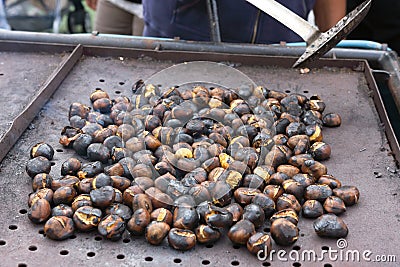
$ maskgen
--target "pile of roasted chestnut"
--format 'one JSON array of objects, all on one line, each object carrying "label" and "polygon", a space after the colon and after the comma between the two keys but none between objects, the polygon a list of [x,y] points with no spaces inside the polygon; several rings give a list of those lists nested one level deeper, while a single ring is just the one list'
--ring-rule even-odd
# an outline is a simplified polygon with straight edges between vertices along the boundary
[{"label": "pile of roasted chestnut", "polygon": [[[93,108],[74,102],[69,109],[69,125],[62,130],[60,144],[76,151],[77,156],[62,163],[59,177],[51,177],[49,173],[54,152],[52,147],[44,142],[32,147],[26,169],[32,180],[33,193],[29,197],[29,218],[35,223],[45,223],[44,230],[47,237],[57,240],[67,239],[76,231],[89,231],[97,229],[102,236],[117,241],[127,229],[132,236],[144,235],[149,244],[158,245],[167,237],[170,246],[179,250],[190,250],[197,243],[214,243],[225,233],[234,244],[246,245],[250,252],[256,254],[261,250],[268,253],[272,245],[271,237],[278,245],[292,245],[299,237],[297,225],[300,217],[315,218],[314,229],[319,236],[337,238],[347,236],[347,225],[337,216],[346,211],[346,207],[358,203],[359,191],[355,186],[342,186],[340,181],[328,173],[323,161],[330,157],[331,146],[323,142],[322,127],[338,127],[341,123],[340,116],[334,113],[323,115],[325,104],[317,94],[309,98],[300,94],[288,94],[260,87],[240,86],[235,89],[202,86],[195,84],[161,90],[156,86],[139,82],[133,86],[132,98],[120,96],[112,100],[105,91],[97,89],[90,96]],[[270,235],[260,230],[269,227]]]}]

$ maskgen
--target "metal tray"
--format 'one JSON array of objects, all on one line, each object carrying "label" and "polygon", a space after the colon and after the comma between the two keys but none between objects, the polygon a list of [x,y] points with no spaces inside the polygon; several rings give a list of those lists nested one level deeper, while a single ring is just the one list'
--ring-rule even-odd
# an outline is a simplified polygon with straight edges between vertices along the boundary
[{"label": "metal tray", "polygon": [[[399,180],[393,155],[398,149],[393,142],[390,147],[385,132],[390,136],[391,129],[370,69],[365,60],[324,60],[316,62],[310,73],[301,75],[298,70],[288,68],[294,58],[175,51],[161,52],[133,49],[109,49],[105,47],[79,46],[58,46],[42,44],[20,44],[25,51],[35,50],[71,53],[69,59],[73,67],[68,75],[57,76],[60,84],[54,94],[31,124],[35,126],[27,129],[1,163],[0,182],[0,257],[4,266],[48,266],[71,265],[130,266],[324,266],[364,266],[377,264],[362,260],[362,253],[367,250],[372,251],[371,259],[378,255],[395,256],[399,262],[398,248],[400,244]],[[46,141],[56,149],[51,175],[58,177],[62,162],[74,153],[58,145],[59,134],[63,126],[68,124],[67,114],[70,103],[77,101],[89,104],[89,93],[96,88],[103,88],[113,97],[130,94],[132,84],[140,78],[145,79],[158,71],[177,63],[192,60],[210,60],[218,62],[228,62],[247,75],[260,85],[289,92],[299,92],[307,95],[318,94],[325,100],[329,111],[341,113],[342,127],[334,129],[324,129],[324,139],[333,147],[332,158],[326,162],[329,172],[342,180],[343,184],[355,185],[361,190],[360,204],[350,208],[342,217],[350,228],[346,248],[339,249],[335,240],[318,238],[312,228],[312,220],[301,219],[299,224],[300,234],[299,240],[291,247],[285,248],[286,252],[295,251],[314,250],[318,255],[330,248],[344,252],[356,250],[360,252],[361,261],[330,260],[327,254],[323,260],[314,262],[306,261],[279,260],[275,254],[274,260],[261,261],[249,254],[246,248],[232,245],[226,236],[212,246],[196,245],[195,249],[185,252],[178,252],[169,247],[166,241],[159,247],[151,246],[145,242],[144,238],[130,237],[127,233],[122,240],[115,242],[104,240],[95,233],[76,233],[73,239],[60,242],[53,241],[43,236],[43,225],[33,225],[27,217],[27,197],[31,190],[31,180],[24,171],[30,147],[37,142]],[[11,48],[7,42],[0,45],[5,50]],[[285,249],[274,245],[273,250]],[[397,266],[394,261],[386,266]],[[14,93],[19,95],[20,91],[15,88]],[[266,227],[259,230],[269,232]]]}]

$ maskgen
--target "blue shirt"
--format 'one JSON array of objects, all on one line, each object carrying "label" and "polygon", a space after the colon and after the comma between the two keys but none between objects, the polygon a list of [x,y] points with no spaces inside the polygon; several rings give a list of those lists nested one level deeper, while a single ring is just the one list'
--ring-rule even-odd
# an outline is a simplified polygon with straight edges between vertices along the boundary
[{"label": "blue shirt", "polygon": [[[145,24],[144,35],[148,36],[173,38],[178,37],[185,40],[210,41],[210,29],[206,3],[206,0],[143,0],[143,8]],[[255,43],[278,43],[281,41],[292,42],[303,41],[298,35],[271,17],[244,0],[217,0],[218,12],[222,42],[228,42]],[[276,0],[280,3],[284,5],[306,20],[314,5],[315,0]]]}]

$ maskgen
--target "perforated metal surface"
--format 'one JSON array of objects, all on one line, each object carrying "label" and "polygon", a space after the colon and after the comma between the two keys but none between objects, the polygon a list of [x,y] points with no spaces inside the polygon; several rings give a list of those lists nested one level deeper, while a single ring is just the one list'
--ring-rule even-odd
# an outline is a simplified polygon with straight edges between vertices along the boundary
[{"label": "perforated metal surface", "polygon": [[[89,93],[97,87],[109,91],[111,98],[121,94],[129,95],[131,86],[139,78],[145,79],[163,68],[171,66],[172,62],[165,61],[161,62],[145,58],[139,59],[90,57],[85,56],[76,66],[38,116],[33,123],[34,127],[26,132],[1,164],[0,182],[0,257],[4,266],[47,266],[70,265],[129,266],[230,266],[278,266],[361,266],[358,262],[329,261],[327,257],[322,262],[283,262],[276,259],[272,261],[260,261],[249,253],[246,248],[233,246],[225,236],[212,247],[198,245],[191,251],[179,252],[170,248],[166,241],[159,247],[149,246],[143,238],[131,237],[126,233],[122,240],[115,242],[103,240],[95,233],[77,233],[75,238],[60,242],[52,241],[42,235],[43,225],[34,225],[27,218],[27,197],[31,190],[31,180],[24,171],[29,149],[36,142],[45,141],[51,144],[57,151],[53,160],[52,175],[58,177],[62,162],[74,154],[58,145],[58,139],[62,127],[68,124],[67,116],[69,104],[78,101],[89,104]],[[349,228],[348,249],[364,251],[371,250],[374,254],[397,254],[400,243],[399,177],[389,171],[396,168],[373,105],[363,73],[346,69],[322,69],[312,70],[308,75],[301,75],[295,70],[283,68],[246,65],[236,67],[260,85],[289,92],[299,92],[310,96],[316,92],[327,102],[328,112],[339,112],[343,118],[341,128],[324,130],[325,141],[332,145],[332,158],[326,162],[329,172],[341,179],[344,184],[355,185],[360,188],[361,196],[360,203],[351,208],[342,216]],[[312,228],[312,220],[302,219],[299,224],[300,238],[294,246],[285,249],[314,250],[319,254],[326,245],[336,249],[336,240],[322,239],[316,236]],[[376,173],[382,173],[381,178],[376,178]],[[282,249],[274,244],[273,249]],[[269,229],[261,227],[261,232]],[[369,265],[363,261],[362,266]]]}]

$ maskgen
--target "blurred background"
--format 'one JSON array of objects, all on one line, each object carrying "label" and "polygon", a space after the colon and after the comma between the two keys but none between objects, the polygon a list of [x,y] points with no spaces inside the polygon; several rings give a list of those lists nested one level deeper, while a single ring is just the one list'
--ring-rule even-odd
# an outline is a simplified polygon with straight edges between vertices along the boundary
[{"label": "blurred background", "polygon": [[[14,30],[27,31],[44,32],[67,33],[82,33],[91,32],[93,28],[94,18],[95,11],[94,11],[86,5],[85,0],[0,0],[0,18],[3,29],[8,27]],[[5,21],[9,24],[7,26]]]}]

